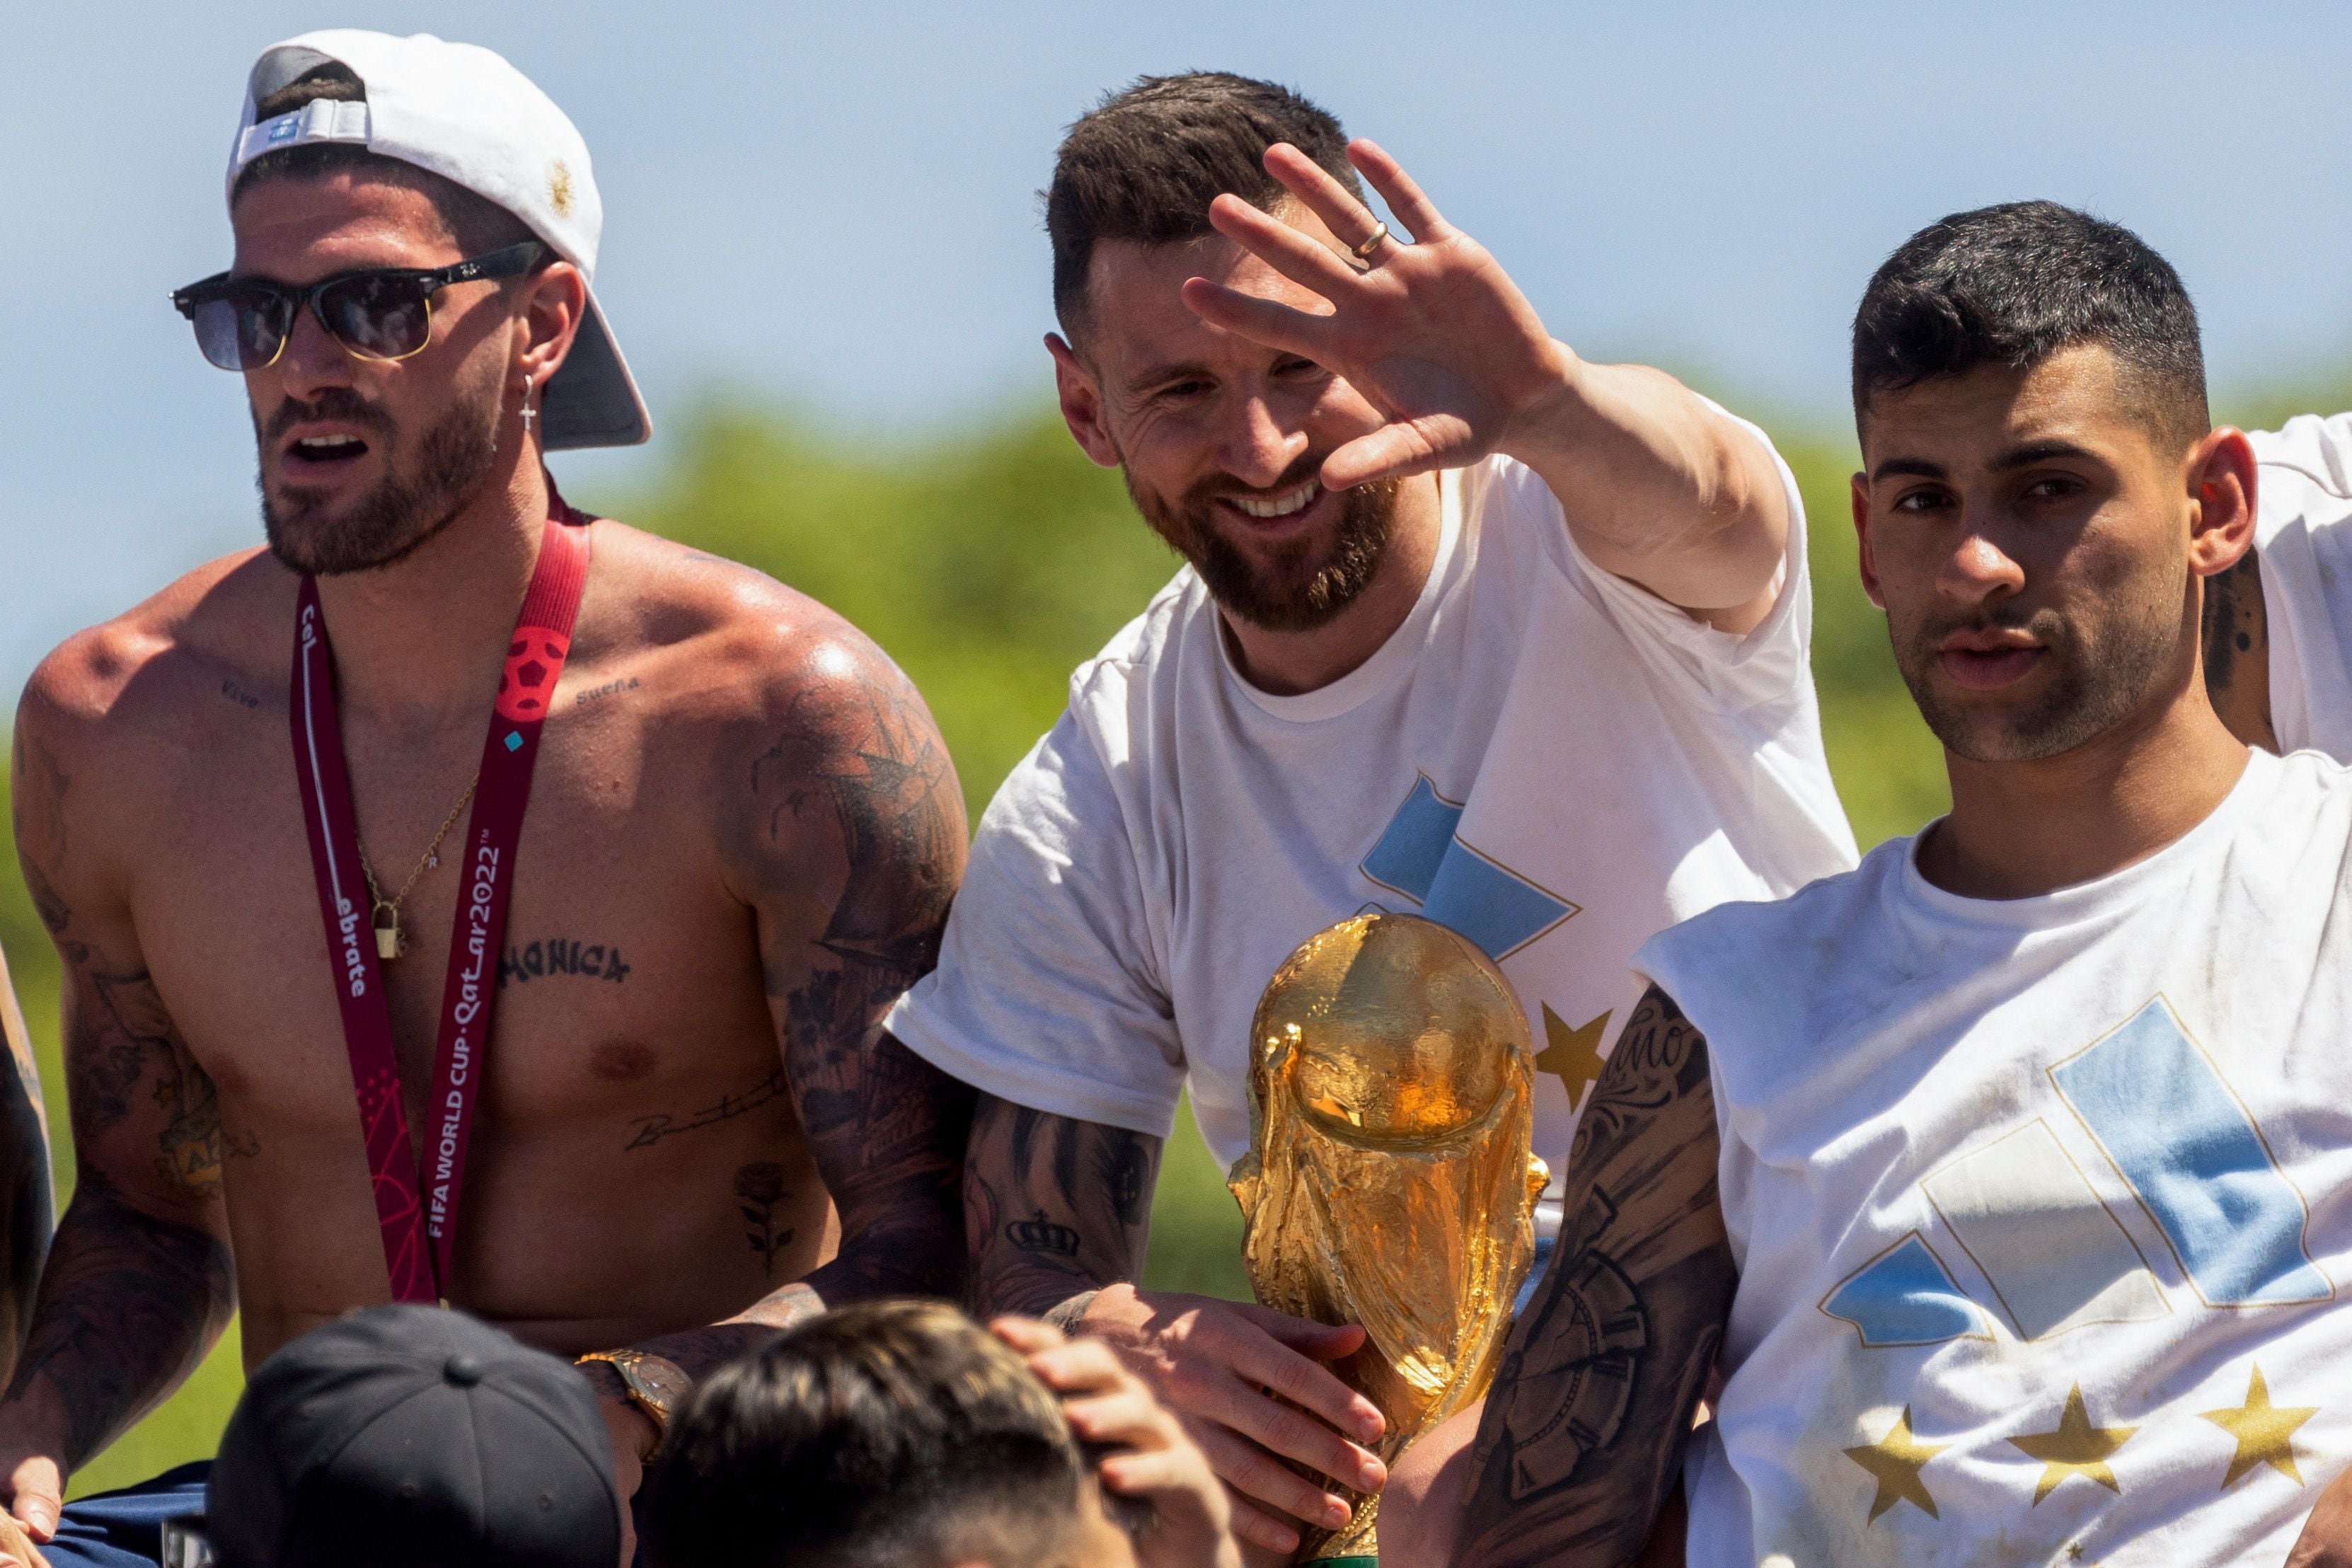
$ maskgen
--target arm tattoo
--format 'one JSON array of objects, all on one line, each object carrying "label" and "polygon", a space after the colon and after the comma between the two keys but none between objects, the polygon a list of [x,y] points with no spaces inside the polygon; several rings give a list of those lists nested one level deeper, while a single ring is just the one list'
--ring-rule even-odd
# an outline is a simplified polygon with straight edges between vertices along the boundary
[{"label": "arm tattoo", "polygon": [[99,1167],[85,1164],[43,1275],[30,1336],[8,1394],[14,1401],[35,1377],[51,1384],[69,1422],[63,1461],[68,1469],[79,1468],[124,1431],[192,1372],[226,1323],[234,1307],[234,1279],[229,1247],[204,1228],[151,1215],[131,1203]]},{"label": "arm tattoo", "polygon": [[1121,1129],[1055,1115],[983,1095],[974,1115],[964,1180],[965,1235],[973,1260],[972,1305],[982,1317],[1008,1311],[1046,1316],[1081,1293],[1139,1276],[1148,1241],[1150,1201],[1161,1152],[1161,1139]]},{"label": "arm tattoo", "polygon": [[[973,1091],[925,1062],[879,1026],[902,991],[933,966],[965,850],[960,789],[930,719],[895,670],[865,679],[853,696],[807,687],[789,705],[782,735],[751,763],[748,784],[756,816],[747,861],[755,898],[795,888],[806,844],[828,834],[846,859],[842,889],[814,940],[762,905],[762,930],[774,926],[763,961],[779,1031],[784,1078],[827,1190],[839,1212],[843,1240],[835,1260],[767,1295],[725,1323],[645,1342],[697,1377],[794,1322],[843,1302],[884,1295],[956,1295],[965,1278],[960,1180]],[[782,1172],[755,1164],[737,1173],[735,1191],[750,1246],[769,1266],[792,1237],[774,1224]]]},{"label": "arm tattoo", "polygon": [[71,1004],[66,1064],[69,1100],[78,1142],[108,1133],[138,1110],[161,1110],[166,1117],[156,1136],[154,1172],[164,1186],[192,1200],[209,1201],[221,1196],[223,1162],[226,1153],[250,1154],[257,1152],[250,1134],[236,1139],[225,1135],[216,1089],[181,1038],[152,981],[144,970],[118,975],[100,973],[88,961],[79,967],[94,1000]]},{"label": "arm tattoo", "polygon": [[955,1295],[963,1286],[960,1178],[972,1093],[882,1031],[881,1018],[908,986],[933,967],[965,852],[960,789],[935,730],[910,687],[895,674],[865,683],[861,712],[833,711],[824,730],[831,738],[805,769],[789,765],[801,738],[790,733],[752,766],[751,787],[778,854],[790,854],[788,840],[817,830],[805,817],[823,815],[813,795],[822,792],[847,863],[844,884],[819,937],[769,963],[771,977],[798,980],[784,990],[779,1009],[783,1063],[796,1109],[842,1222],[841,1251],[803,1283],[827,1302],[896,1294]]},{"label": "arm tattoo", "polygon": [[1653,986],[1638,1005],[1579,1121],[1568,1167],[1560,1241],[1537,1293],[1518,1320],[1487,1401],[1471,1461],[1471,1493],[1454,1563],[1461,1568],[1533,1568],[1538,1564],[1626,1564],[1635,1561],[1678,1478],[1680,1451],[1716,1360],[1736,1279],[1717,1194],[1717,1134],[1706,1042],[1665,994]]},{"label": "arm tattoo", "polygon": [[9,1074],[0,1084],[0,1262],[8,1271],[5,1281],[0,1281],[0,1381],[10,1375],[31,1320],[38,1281],[55,1224],[49,1146],[38,1075],[25,1026],[9,982],[5,958],[0,956],[0,1034],[5,1037]]},{"label": "arm tattoo", "polygon": [[2257,553],[2251,546],[2240,561],[2226,572],[2205,579],[2201,629],[2203,668],[2208,695],[2216,711],[2241,741],[2275,752],[2281,750],[2273,724],[2269,692],[2267,616]]},{"label": "arm tattoo", "polygon": [[71,783],[49,752],[20,726],[15,807],[20,858],[64,966],[65,1067],[78,1171],[76,1190],[39,1275],[25,1345],[8,1387],[13,1401],[37,1378],[49,1384],[67,1420],[59,1459],[70,1469],[94,1456],[168,1394],[198,1363],[234,1311],[234,1273],[220,1197],[222,1159],[237,1141],[225,1138],[217,1092],[182,1039],[151,977],[142,968],[112,964],[58,888],[70,847],[62,804]]}]

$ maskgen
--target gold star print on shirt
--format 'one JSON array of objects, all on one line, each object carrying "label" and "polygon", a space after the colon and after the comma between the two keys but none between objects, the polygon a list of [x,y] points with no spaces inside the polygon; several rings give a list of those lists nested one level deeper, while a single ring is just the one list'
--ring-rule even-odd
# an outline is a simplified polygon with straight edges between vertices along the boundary
[{"label": "gold star print on shirt", "polygon": [[2264,1463],[2302,1486],[2292,1441],[2294,1432],[2318,1413],[2317,1407],[2279,1407],[2273,1405],[2263,1373],[2257,1363],[2252,1370],[2248,1393],[2243,1406],[2200,1413],[2201,1418],[2222,1428],[2235,1439],[2236,1448],[2221,1488],[2225,1491],[2249,1471]]},{"label": "gold star print on shirt", "polygon": [[2032,1497],[2035,1506],[2068,1478],[2078,1474],[2120,1495],[2121,1489],[2106,1461],[2137,1432],[2135,1427],[2093,1427],[2079,1383],[2071,1388],[2056,1430],[2011,1438],[2008,1441],[2044,1466]]},{"label": "gold star print on shirt", "polygon": [[1937,1508],[1919,1472],[1929,1460],[1950,1446],[1920,1443],[1912,1433],[1910,1406],[1906,1405],[1889,1430],[1876,1443],[1843,1449],[1845,1455],[1872,1477],[1876,1486],[1867,1520],[1873,1523],[1898,1502],[1909,1501],[1933,1518],[1939,1518]]},{"label": "gold star print on shirt", "polygon": [[1571,1109],[1577,1107],[1584,1089],[1598,1079],[1604,1064],[1598,1049],[1612,1012],[1607,1012],[1571,1029],[1548,1003],[1541,1005],[1542,1018],[1548,1044],[1533,1059],[1537,1071],[1557,1075],[1567,1092]]}]

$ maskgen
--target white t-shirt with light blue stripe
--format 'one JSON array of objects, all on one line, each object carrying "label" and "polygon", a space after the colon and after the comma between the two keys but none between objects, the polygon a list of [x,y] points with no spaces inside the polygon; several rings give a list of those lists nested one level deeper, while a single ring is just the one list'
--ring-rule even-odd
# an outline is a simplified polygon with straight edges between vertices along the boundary
[{"label": "white t-shirt with light blue stripe", "polygon": [[1740,1276],[1724,1349],[1727,1386],[1689,1468],[1693,1568],[1741,1564],[2281,1563],[2315,1500],[2352,1453],[2352,773],[2313,751],[2280,759],[2256,750],[2234,791],[2203,823],[2156,855],[2106,878],[2042,897],[1996,902],[1955,897],[1921,879],[1906,839],[1781,903],[1723,906],[1652,941],[1635,959],[1708,1039],[1721,1142],[1720,1200]]}]

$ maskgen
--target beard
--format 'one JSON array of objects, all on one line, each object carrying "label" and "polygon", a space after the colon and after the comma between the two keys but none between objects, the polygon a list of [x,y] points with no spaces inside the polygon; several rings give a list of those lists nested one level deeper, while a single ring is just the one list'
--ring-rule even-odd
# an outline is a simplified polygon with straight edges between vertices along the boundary
[{"label": "beard", "polygon": [[[2008,608],[1975,617],[1921,625],[1909,637],[1894,638],[1898,668],[1929,729],[1948,751],[1968,761],[1989,763],[2035,761],[2064,754],[2114,729],[2141,709],[2179,655],[2186,631],[2178,598],[2153,593],[2143,604],[2123,599],[2112,618],[2087,629],[2048,607],[2029,611]],[[2022,629],[2043,647],[2042,662],[2051,671],[2039,696],[2022,707],[1995,710],[1954,700],[1937,681],[1939,643],[1953,631],[1975,629]]]},{"label": "beard", "polygon": [[265,426],[256,415],[257,436],[265,466],[271,447],[285,430],[304,420],[336,419],[360,427],[371,447],[383,455],[384,477],[338,512],[331,510],[328,490],[291,486],[273,493],[265,476],[257,477],[268,546],[280,563],[298,574],[336,575],[387,566],[402,560],[444,530],[492,483],[497,456],[496,422],[499,413],[493,380],[490,396],[459,395],[417,443],[414,460],[403,467],[394,461],[401,446],[394,421],[348,388],[328,388],[313,402],[286,402]]},{"label": "beard", "polygon": [[1326,625],[1357,598],[1375,577],[1392,532],[1400,480],[1374,481],[1340,493],[1339,521],[1327,537],[1289,540],[1271,549],[1252,549],[1219,527],[1217,500],[1237,494],[1272,494],[1297,488],[1316,478],[1327,453],[1302,457],[1270,488],[1252,491],[1222,476],[1202,479],[1174,503],[1140,485],[1130,469],[1122,469],[1132,502],[1156,533],[1192,565],[1221,609],[1270,633],[1309,631]]}]

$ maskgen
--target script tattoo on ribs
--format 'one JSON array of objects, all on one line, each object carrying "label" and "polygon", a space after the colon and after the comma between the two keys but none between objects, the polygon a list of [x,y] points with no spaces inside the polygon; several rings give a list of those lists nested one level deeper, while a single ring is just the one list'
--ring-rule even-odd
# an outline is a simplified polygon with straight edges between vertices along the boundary
[{"label": "script tattoo on ribs", "polygon": [[635,1132],[624,1150],[647,1148],[668,1137],[698,1131],[747,1113],[782,1099],[789,1091],[788,1078],[781,1067],[759,1083],[740,1092],[722,1095],[719,1101],[682,1118],[666,1112],[637,1118],[633,1124]]},{"label": "script tattoo on ribs", "polygon": [[973,1302],[982,1315],[1005,1312],[1042,1315],[1076,1295],[1139,1276],[1148,1242],[1150,1201],[1161,1151],[1161,1140],[1118,1128],[1061,1117],[983,1095],[974,1117],[964,1185],[966,1234],[974,1257]]},{"label": "script tattoo on ribs", "polygon": [[1461,1568],[1529,1568],[1559,1562],[1633,1562],[1678,1477],[1681,1447],[1716,1360],[1736,1278],[1716,1193],[1717,1137],[1706,1041],[1663,991],[1654,987],[1641,1000],[1579,1121],[1566,1174],[1561,1236],[1551,1265],[1515,1329],[1485,1409],[1471,1461],[1471,1492],[1454,1562]]}]

